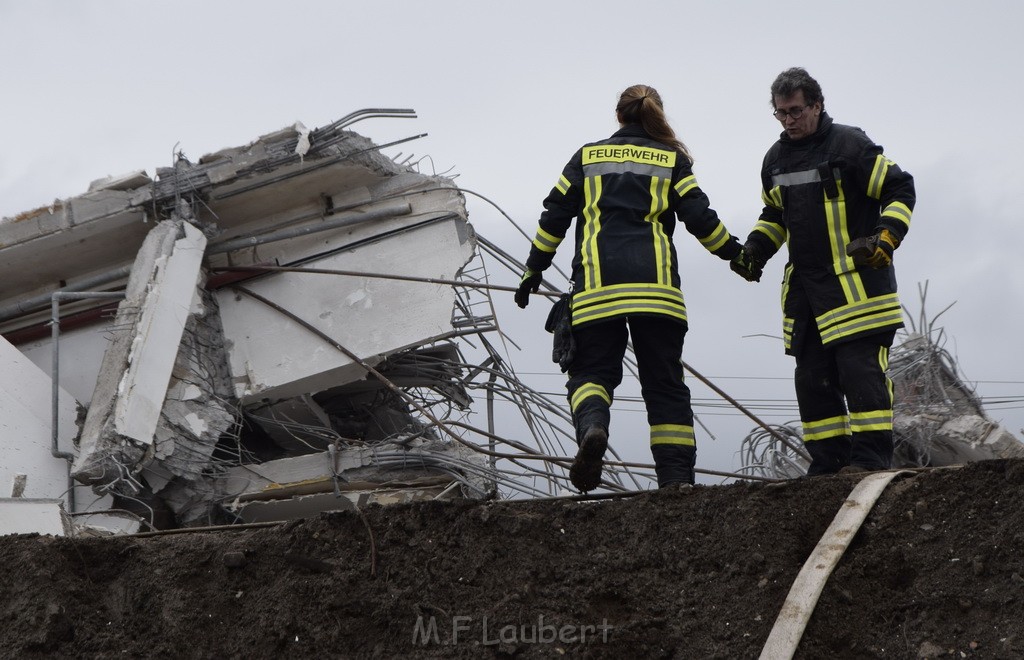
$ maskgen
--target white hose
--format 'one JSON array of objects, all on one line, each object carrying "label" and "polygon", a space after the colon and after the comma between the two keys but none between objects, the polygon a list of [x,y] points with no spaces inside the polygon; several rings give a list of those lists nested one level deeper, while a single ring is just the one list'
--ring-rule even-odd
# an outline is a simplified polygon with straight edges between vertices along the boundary
[{"label": "white hose", "polygon": [[761,652],[760,660],[770,660],[789,659],[793,657],[820,595],[828,578],[881,494],[894,477],[907,471],[873,472],[860,481],[847,498],[797,576]]}]

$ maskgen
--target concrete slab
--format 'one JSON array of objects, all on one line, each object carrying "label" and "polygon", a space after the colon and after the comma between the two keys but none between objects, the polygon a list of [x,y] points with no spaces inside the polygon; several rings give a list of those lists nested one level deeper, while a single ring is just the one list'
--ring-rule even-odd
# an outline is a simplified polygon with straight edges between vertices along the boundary
[{"label": "concrete slab", "polygon": [[165,220],[154,228],[136,257],[123,300],[118,308],[113,338],[104,354],[91,403],[82,431],[79,454],[74,463],[72,473],[76,479],[85,484],[109,483],[121,478],[138,464],[153,440],[185,325],[188,319],[199,278],[205,238],[201,232],[182,220]]},{"label": "concrete slab", "polygon": [[450,493],[449,484],[443,484],[429,487],[394,489],[381,489],[366,491],[315,494],[281,500],[249,502],[239,507],[236,513],[245,523],[297,519],[331,511],[352,511],[376,504],[381,505],[397,504],[436,499]]},{"label": "concrete slab", "polygon": [[[52,381],[49,375],[41,370],[7,341],[0,337],[0,412],[0,494],[8,494],[10,485],[19,474],[25,475],[24,496],[30,498],[61,498],[68,488],[68,461],[52,456]],[[73,442],[79,431],[76,423],[78,403],[70,394],[60,388],[58,400],[58,447],[60,452],[70,452],[74,450]]]},{"label": "concrete slab", "polygon": [[[93,395],[105,350],[109,347],[109,338],[112,332],[112,319],[107,319],[98,324],[66,331],[62,326],[60,336],[60,364],[59,374],[61,386],[83,405],[88,406]],[[17,349],[46,374],[52,373],[53,348],[51,336],[47,336],[38,340],[19,345]]]},{"label": "concrete slab", "polygon": [[118,400],[114,410],[116,432],[144,444],[152,443],[175,360],[201,276],[200,272],[206,241],[203,233],[187,222],[182,224],[184,236],[175,242],[171,254],[157,259],[146,297],[142,303],[142,309],[128,361],[128,367],[120,382]]},{"label": "concrete slab", "polygon": [[[281,273],[252,282],[247,287],[305,320],[374,367],[383,357],[412,346],[424,345],[453,330],[451,319],[456,293],[451,286],[405,281],[317,274]],[[266,399],[285,399],[334,387],[364,377],[364,370],[331,345],[264,303],[230,290],[220,290],[217,295],[229,353],[236,394],[244,405]],[[457,219],[438,222],[304,264],[314,268],[388,273],[429,278],[452,278],[465,263],[473,250],[460,239]],[[283,353],[281,346],[304,347]]]},{"label": "concrete slab", "polygon": [[0,535],[35,533],[62,536],[67,534],[69,523],[63,509],[62,499],[0,498]]}]

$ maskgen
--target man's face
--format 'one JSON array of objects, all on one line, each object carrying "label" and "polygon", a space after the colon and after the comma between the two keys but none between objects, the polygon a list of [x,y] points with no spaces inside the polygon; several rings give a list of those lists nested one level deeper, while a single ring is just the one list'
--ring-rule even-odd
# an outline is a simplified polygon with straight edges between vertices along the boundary
[{"label": "man's face", "polygon": [[799,90],[794,94],[788,97],[774,96],[775,115],[780,121],[789,138],[796,140],[804,138],[814,133],[817,129],[821,111],[820,101],[809,105],[805,101],[803,91]]}]

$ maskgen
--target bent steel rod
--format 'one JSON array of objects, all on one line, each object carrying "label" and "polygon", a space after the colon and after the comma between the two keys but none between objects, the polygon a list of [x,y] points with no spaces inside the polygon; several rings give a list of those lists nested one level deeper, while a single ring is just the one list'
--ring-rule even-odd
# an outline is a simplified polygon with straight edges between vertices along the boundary
[{"label": "bent steel rod", "polygon": [[792,443],[781,434],[761,420],[737,401],[731,397],[690,366],[684,361],[683,366],[703,383],[710,388],[735,407],[746,415],[784,445],[791,449],[799,455],[809,459],[810,457],[806,449]]},{"label": "bent steel rod", "polygon": [[[516,287],[470,282],[439,278],[343,270],[300,267],[251,265],[253,266],[227,266],[210,268],[211,271],[226,272],[287,272],[336,275],[385,279],[426,283],[511,292],[518,291]],[[555,298],[563,294],[556,291],[538,291],[533,294]]]}]

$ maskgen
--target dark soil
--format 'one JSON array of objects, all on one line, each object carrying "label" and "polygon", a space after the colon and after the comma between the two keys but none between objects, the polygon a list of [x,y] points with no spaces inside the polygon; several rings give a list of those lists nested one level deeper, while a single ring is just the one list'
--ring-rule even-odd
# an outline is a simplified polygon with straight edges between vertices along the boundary
[{"label": "dark soil", "polygon": [[[757,658],[798,572],[858,479],[846,475],[768,484],[701,487],[594,501],[432,503],[369,509],[363,514],[332,514],[273,527],[112,538],[2,537],[0,543],[0,652],[5,657],[137,658],[432,657]],[[1024,461],[999,460],[897,477],[883,494],[827,584],[797,652],[798,658],[1024,657]]]}]

